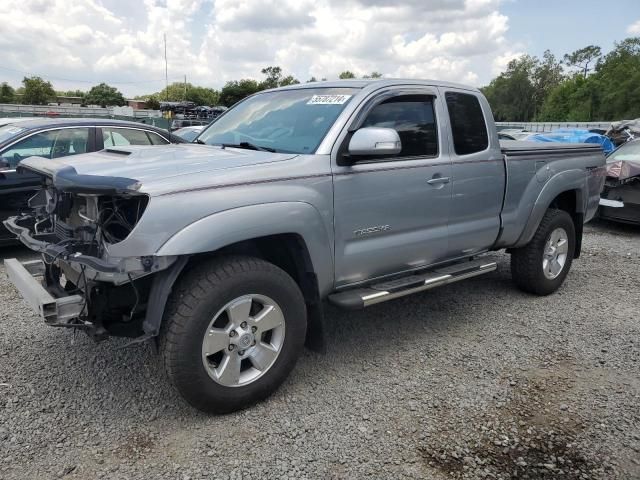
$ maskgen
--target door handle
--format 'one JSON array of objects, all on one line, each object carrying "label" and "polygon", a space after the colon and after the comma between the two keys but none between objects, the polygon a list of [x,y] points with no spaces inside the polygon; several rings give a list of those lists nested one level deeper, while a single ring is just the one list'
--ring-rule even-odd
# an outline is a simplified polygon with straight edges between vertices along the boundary
[{"label": "door handle", "polygon": [[434,177],[426,182],[430,185],[437,185],[449,183],[450,179],[449,177]]}]

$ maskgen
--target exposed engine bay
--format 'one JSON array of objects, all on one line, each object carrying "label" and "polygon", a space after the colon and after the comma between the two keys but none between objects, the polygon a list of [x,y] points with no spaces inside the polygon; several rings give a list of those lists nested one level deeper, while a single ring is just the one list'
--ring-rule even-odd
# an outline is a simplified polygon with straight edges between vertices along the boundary
[{"label": "exposed engine bay", "polygon": [[55,298],[78,299],[74,315],[56,315],[44,320],[53,325],[82,329],[98,340],[110,335],[138,337],[151,333],[143,325],[146,316],[148,300],[156,272],[165,270],[175,262],[176,257],[158,257],[154,256],[118,258],[110,256],[109,247],[126,239],[140,220],[148,204],[149,197],[133,188],[119,189],[103,185],[86,188],[59,188],[50,177],[43,177],[43,187],[29,201],[29,213],[5,221],[5,225],[28,247],[42,254],[42,282],[46,290]]}]

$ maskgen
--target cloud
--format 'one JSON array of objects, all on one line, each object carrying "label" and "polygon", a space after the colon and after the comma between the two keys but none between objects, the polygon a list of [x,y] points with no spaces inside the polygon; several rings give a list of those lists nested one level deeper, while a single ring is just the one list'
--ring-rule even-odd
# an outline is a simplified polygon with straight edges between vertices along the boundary
[{"label": "cloud", "polygon": [[640,35],[640,20],[639,20],[627,27],[627,33],[631,35]]},{"label": "cloud", "polygon": [[[101,81],[116,85],[128,95],[158,91],[163,87],[164,69],[163,35],[166,34],[170,80],[186,77],[192,83],[219,88],[228,80],[243,78],[261,79],[260,69],[276,64],[303,81],[312,76],[334,78],[343,70],[350,70],[361,76],[377,70],[389,77],[424,77],[482,84],[514,54],[505,39],[509,19],[500,12],[500,0],[365,0],[146,0],[139,2],[122,0],[5,0],[0,11],[0,25],[12,25],[0,37],[0,49],[4,53],[1,67],[48,76],[57,89],[86,88]],[[11,83],[20,82],[21,75],[14,72]],[[10,75],[10,70],[0,70],[1,75]]]},{"label": "cloud", "polygon": [[508,65],[511,61],[516,59],[524,55],[524,52],[519,51],[517,52],[508,51],[504,53],[495,57],[492,63],[492,75],[496,76],[505,71]]}]

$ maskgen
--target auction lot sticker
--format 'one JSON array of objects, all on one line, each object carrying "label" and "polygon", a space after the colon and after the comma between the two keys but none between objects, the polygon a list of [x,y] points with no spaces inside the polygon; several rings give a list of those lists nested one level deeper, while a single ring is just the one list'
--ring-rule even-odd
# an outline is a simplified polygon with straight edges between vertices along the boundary
[{"label": "auction lot sticker", "polygon": [[312,105],[340,105],[345,103],[352,95],[313,95],[307,104]]}]

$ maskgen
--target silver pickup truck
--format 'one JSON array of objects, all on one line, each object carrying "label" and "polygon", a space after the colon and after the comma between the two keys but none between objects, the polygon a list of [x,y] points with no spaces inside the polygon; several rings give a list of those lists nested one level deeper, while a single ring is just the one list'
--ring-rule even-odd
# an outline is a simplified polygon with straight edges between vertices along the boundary
[{"label": "silver pickup truck", "polygon": [[605,177],[603,153],[598,146],[515,142],[500,144],[488,103],[477,89],[443,82],[407,80],[316,82],[262,92],[237,103],[202,132],[194,144],[147,147],[109,148],[100,152],[54,160],[32,157],[22,161],[19,168],[42,176],[42,188],[30,201],[29,212],[4,222],[27,247],[42,254],[41,260],[22,263],[8,258],[5,269],[15,285],[48,325],[84,330],[97,340],[113,336],[129,337],[132,343],[156,339],[170,381],[190,404],[203,411],[224,412],[240,409],[271,394],[289,374],[304,347],[324,349],[323,308],[325,301],[346,309],[358,309],[493,271],[497,264],[484,253],[505,248],[511,255],[512,276],[518,288],[542,296],[558,290],[580,252],[583,224],[595,214]]}]

